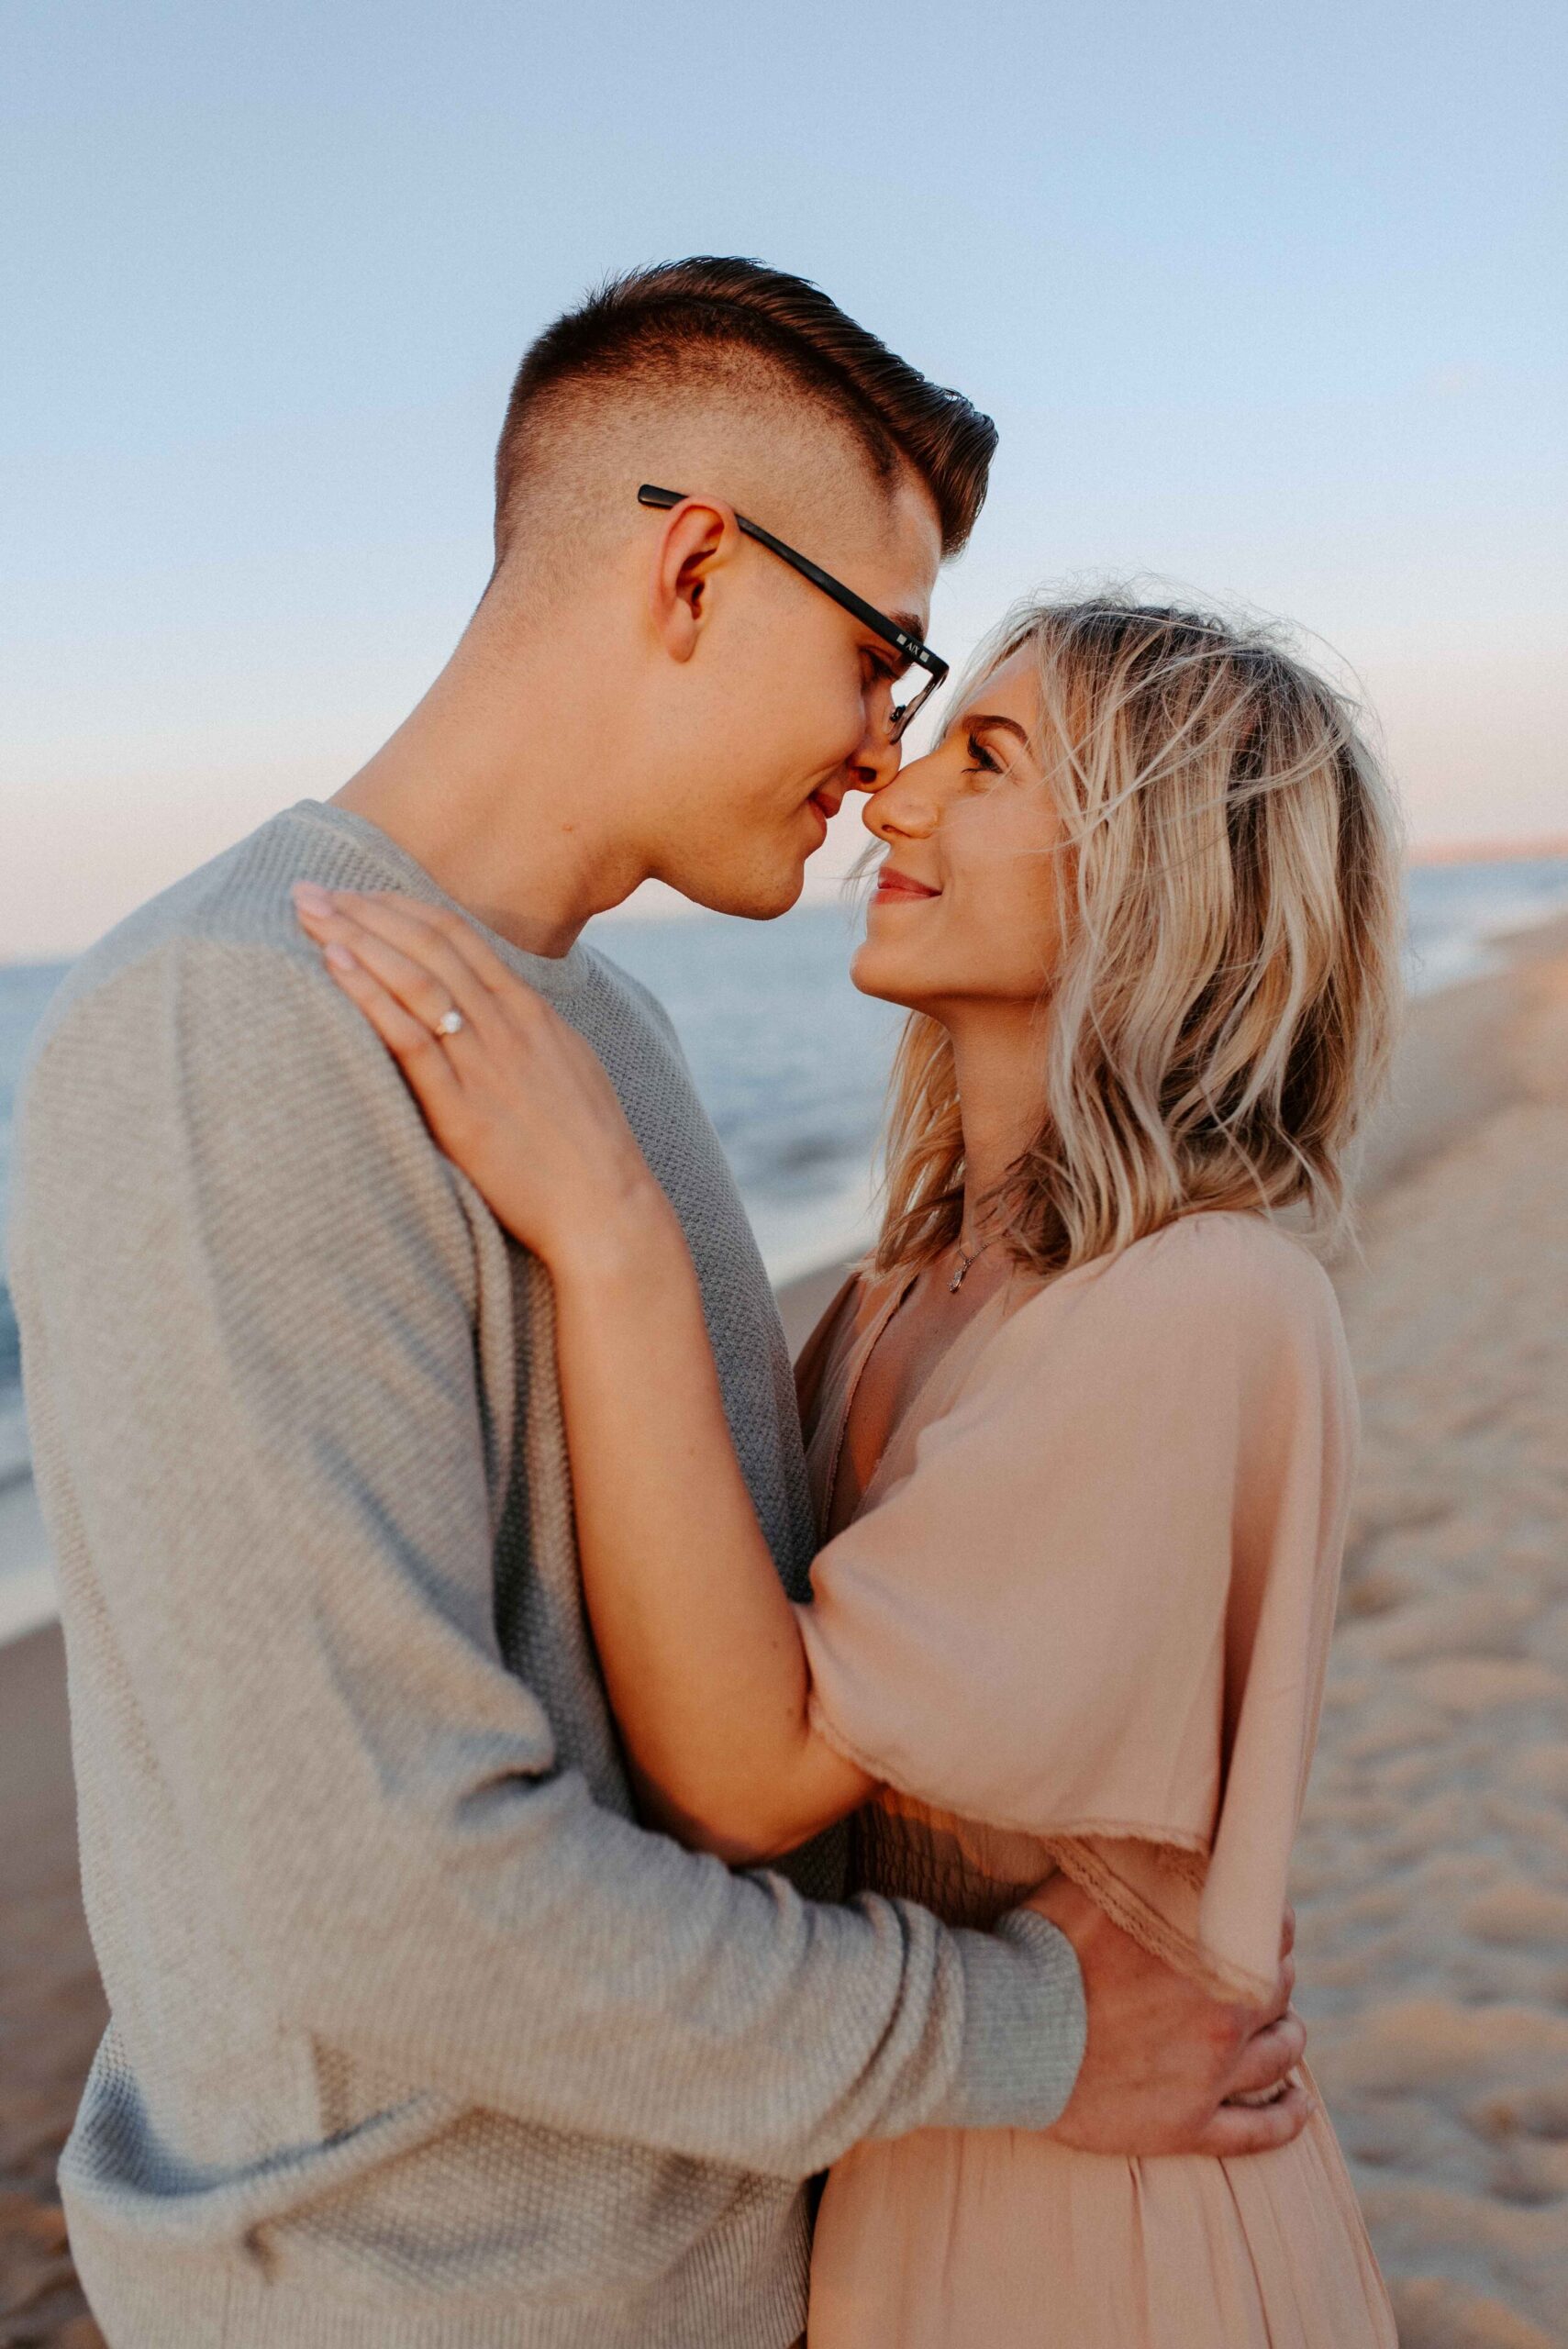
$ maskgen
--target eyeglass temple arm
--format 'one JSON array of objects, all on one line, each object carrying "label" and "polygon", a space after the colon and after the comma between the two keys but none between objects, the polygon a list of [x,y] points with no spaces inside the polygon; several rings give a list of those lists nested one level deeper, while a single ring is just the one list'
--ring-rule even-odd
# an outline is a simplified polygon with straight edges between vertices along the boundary
[{"label": "eyeglass temple arm", "polygon": [[[774,553],[929,674],[934,685],[940,685],[948,674],[948,664],[919,640],[912,636],[810,560],[739,512],[735,517],[740,529]],[[644,483],[637,491],[639,504],[667,510],[681,503],[686,495]]]}]

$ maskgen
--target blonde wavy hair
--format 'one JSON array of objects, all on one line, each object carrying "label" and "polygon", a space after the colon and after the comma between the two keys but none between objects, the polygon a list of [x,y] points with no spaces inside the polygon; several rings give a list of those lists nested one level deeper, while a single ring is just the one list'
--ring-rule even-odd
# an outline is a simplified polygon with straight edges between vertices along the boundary
[{"label": "blonde wavy hair", "polygon": [[[1402,840],[1392,794],[1352,704],[1266,630],[1109,596],[1067,603],[1030,602],[1011,612],[977,658],[969,688],[1025,648],[1037,662],[1040,714],[1035,747],[1062,829],[1055,861],[1062,947],[1042,1006],[1045,1114],[1033,1140],[982,1208],[984,1224],[1034,1273],[1054,1275],[1125,1247],[1176,1219],[1201,1210],[1305,1207],[1313,1226],[1331,1236],[1344,1219],[1346,1151],[1385,1070],[1400,1003]],[[884,1149],[885,1215],[874,1260],[877,1270],[917,1269],[959,1239],[963,1210],[963,1137],[951,1039],[937,1019],[913,1013],[895,1052]]]}]

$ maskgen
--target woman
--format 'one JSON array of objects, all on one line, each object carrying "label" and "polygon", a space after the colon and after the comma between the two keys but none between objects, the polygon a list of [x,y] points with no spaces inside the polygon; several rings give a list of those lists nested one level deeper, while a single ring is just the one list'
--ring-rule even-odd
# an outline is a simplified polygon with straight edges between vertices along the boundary
[{"label": "woman", "polygon": [[[1344,1152],[1385,1057],[1396,986],[1396,849],[1386,790],[1343,702],[1273,643],[1201,617],[1106,600],[1025,609],[1006,623],[941,743],[873,798],[865,819],[884,847],[855,984],[911,1008],[897,1063],[884,1225],[873,1262],[843,1290],[802,1357],[803,1408],[823,1533],[809,1609],[784,1599],[734,1460],[685,1242],[590,1051],[465,929],[440,937],[373,900],[345,901],[323,935],[333,974],[401,1060],[438,1138],[552,1276],[584,1581],[606,1682],[646,1813],[694,1845],[755,1864],[851,1814],[860,1886],[918,1898],[954,1923],[986,1924],[1060,1869],[1151,1949],[1234,1997],[1266,1996],[1322,1686],[1353,1447],[1353,1394],[1330,1286],[1278,1216],[1336,1217]],[[1111,2158],[1023,2134],[932,2132],[861,2145],[828,2178],[813,2254],[812,2349],[1020,2349],[1038,2343],[1352,2348],[1394,2343],[1391,2315],[1330,2127],[1319,2112],[1290,2147],[1247,2160]]]}]

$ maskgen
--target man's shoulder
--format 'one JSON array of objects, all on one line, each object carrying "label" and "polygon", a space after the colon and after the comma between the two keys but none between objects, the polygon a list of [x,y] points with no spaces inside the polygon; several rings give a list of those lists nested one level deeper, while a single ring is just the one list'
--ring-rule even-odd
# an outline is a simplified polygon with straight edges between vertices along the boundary
[{"label": "man's shoulder", "polygon": [[652,1025],[684,1060],[678,1034],[668,1009],[651,989],[630,973],[596,941],[591,944],[584,942],[581,950],[601,982],[617,997],[623,1015],[637,1022]]},{"label": "man's shoulder", "polygon": [[36,1070],[62,1030],[92,1027],[95,1013],[173,973],[183,976],[244,960],[246,989],[260,1014],[268,1001],[294,996],[301,972],[314,968],[315,953],[295,919],[290,892],[295,880],[316,877],[327,859],[341,863],[340,846],[332,827],[313,817],[308,805],[282,811],[248,836],[139,906],[77,960],[55,994],[36,1035],[30,1059]]},{"label": "man's shoulder", "polygon": [[356,864],[353,841],[307,806],[282,813],[139,907],[78,960],[58,989],[31,1041],[19,1095],[24,1136],[63,1120],[74,1131],[122,1125],[133,1102],[172,1108],[196,1088],[244,1125],[257,1113],[261,1095],[274,1104],[306,1105],[333,1091],[404,1103],[406,1090],[380,1044],[329,980],[295,918],[290,885],[306,877],[348,885],[384,885],[373,857]]},{"label": "man's shoulder", "polygon": [[[161,1186],[192,1179],[245,1208],[228,1224],[341,1215],[345,1203],[373,1200],[407,1233],[438,1231],[440,1246],[469,1229],[459,1175],[435,1147],[398,1069],[367,1022],[335,985],[294,917],[290,883],[319,874],[352,885],[337,827],[286,813],[141,907],[80,960],[52,1003],[30,1054],[19,1097],[16,1230],[89,1211],[109,1178],[151,1200]],[[384,878],[370,856],[364,867],[371,886]]]}]

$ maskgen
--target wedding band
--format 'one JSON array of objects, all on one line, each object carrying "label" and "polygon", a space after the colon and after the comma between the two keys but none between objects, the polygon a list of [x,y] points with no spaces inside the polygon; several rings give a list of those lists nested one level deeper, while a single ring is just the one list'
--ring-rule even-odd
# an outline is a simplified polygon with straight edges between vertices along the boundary
[{"label": "wedding band", "polygon": [[464,1018],[461,1011],[454,1007],[448,1009],[435,1024],[433,1032],[438,1036],[445,1038],[453,1036],[462,1031],[465,1025]]}]

